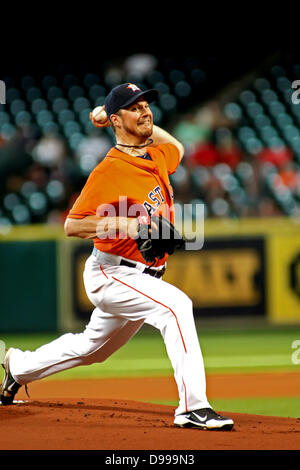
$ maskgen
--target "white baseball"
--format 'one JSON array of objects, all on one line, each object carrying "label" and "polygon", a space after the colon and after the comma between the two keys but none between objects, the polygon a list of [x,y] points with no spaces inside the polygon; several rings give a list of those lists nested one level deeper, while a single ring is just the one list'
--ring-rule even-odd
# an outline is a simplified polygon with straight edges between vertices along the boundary
[{"label": "white baseball", "polygon": [[103,110],[103,106],[98,106],[92,111],[92,115],[94,119],[98,122],[102,122],[102,123],[106,121],[107,120],[107,116],[105,110],[104,108]]}]

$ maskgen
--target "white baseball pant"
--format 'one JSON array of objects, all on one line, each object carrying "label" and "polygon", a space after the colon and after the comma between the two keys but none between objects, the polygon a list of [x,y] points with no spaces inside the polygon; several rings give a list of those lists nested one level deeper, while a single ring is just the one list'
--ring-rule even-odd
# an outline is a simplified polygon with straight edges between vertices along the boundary
[{"label": "white baseball pant", "polygon": [[102,263],[92,254],[85,263],[84,280],[87,295],[95,307],[89,322],[82,333],[67,333],[34,351],[22,351],[16,348],[10,356],[10,370],[15,380],[22,385],[73,367],[102,362],[116,351],[138,332],[144,322],[160,330],[170,360],[173,367],[179,395],[179,405],[175,411],[175,415],[202,408],[211,407],[206,398],[206,380],[203,359],[194,321],[192,303],[188,296],[172,285],[160,279],[142,273],[140,263],[138,268]]}]

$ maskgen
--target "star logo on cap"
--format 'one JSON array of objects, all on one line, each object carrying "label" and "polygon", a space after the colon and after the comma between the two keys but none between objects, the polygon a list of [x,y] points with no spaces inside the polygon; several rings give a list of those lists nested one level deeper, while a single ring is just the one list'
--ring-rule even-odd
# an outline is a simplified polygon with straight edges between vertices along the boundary
[{"label": "star logo on cap", "polygon": [[133,90],[134,92],[139,91],[141,91],[140,88],[139,88],[135,85],[131,83],[130,83],[127,88],[129,88]]}]

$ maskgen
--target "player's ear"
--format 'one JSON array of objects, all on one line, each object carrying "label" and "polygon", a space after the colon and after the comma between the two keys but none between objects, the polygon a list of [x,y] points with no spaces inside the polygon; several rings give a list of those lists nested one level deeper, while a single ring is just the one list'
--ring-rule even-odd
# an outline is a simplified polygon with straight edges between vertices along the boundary
[{"label": "player's ear", "polygon": [[110,116],[110,120],[114,128],[120,128],[121,126],[121,120],[119,112],[118,114],[111,114]]}]

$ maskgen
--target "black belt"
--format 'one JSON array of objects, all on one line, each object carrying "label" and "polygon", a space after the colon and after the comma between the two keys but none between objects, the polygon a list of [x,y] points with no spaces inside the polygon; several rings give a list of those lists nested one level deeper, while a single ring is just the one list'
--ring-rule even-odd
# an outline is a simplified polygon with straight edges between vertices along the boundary
[{"label": "black belt", "polygon": [[[149,268],[147,268],[142,272],[157,278],[161,278],[165,272],[166,268],[164,266],[162,269],[158,270],[153,269]],[[128,266],[129,267],[136,268],[136,264],[134,263],[129,262],[122,259],[120,263],[120,265]]]}]

